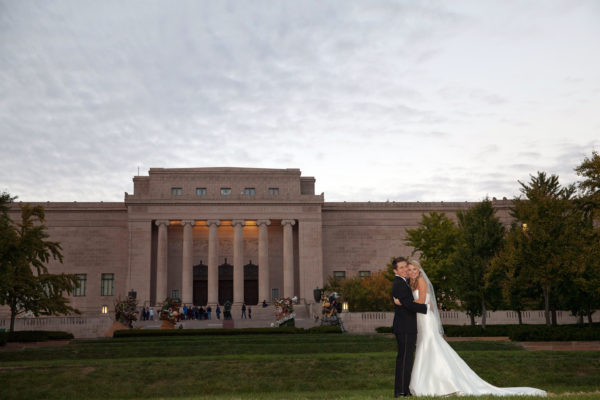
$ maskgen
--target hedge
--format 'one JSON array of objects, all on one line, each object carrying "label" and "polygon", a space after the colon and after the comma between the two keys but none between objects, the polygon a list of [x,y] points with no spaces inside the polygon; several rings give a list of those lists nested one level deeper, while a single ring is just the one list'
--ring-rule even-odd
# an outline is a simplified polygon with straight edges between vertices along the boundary
[{"label": "hedge", "polygon": [[[488,325],[485,330],[480,326],[472,326],[468,325],[462,326],[449,325],[444,327],[444,332],[447,337],[476,337],[507,336],[513,341],[587,341],[600,340],[600,325],[595,323],[592,327],[588,326],[564,325],[547,327],[546,325]],[[380,333],[392,333],[392,327],[379,327],[375,330]]]},{"label": "hedge", "polygon": [[158,336],[193,336],[216,335],[237,335],[260,334],[309,334],[332,333],[342,333],[340,326],[319,326],[308,329],[287,327],[279,328],[254,328],[232,329],[169,329],[165,330],[157,329],[142,329],[120,330],[114,331],[113,338],[143,337]]},{"label": "hedge", "polygon": [[0,333],[0,345],[4,345],[1,343],[12,342],[35,342],[55,340],[69,340],[75,338],[71,333],[59,331],[16,331],[14,332],[6,332]]}]

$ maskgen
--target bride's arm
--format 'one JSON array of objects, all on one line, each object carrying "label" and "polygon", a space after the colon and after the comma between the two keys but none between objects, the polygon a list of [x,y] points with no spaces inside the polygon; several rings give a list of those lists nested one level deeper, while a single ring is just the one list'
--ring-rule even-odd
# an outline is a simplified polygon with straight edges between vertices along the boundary
[{"label": "bride's arm", "polygon": [[426,300],[427,288],[427,284],[424,278],[421,276],[418,280],[417,284],[417,288],[419,293],[419,298],[415,299],[415,303],[424,304]]}]

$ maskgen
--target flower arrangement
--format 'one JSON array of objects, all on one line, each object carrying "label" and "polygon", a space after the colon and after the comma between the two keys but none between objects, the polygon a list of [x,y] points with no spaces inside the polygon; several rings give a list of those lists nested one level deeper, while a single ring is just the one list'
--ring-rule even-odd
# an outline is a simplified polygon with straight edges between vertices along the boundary
[{"label": "flower arrangement", "polygon": [[180,299],[167,297],[163,303],[161,308],[160,315],[160,319],[168,321],[175,325],[181,304]]},{"label": "flower arrangement", "polygon": [[272,327],[276,326],[289,325],[293,326],[294,322],[293,321],[295,317],[294,309],[294,305],[297,301],[297,297],[295,296],[292,298],[276,298],[274,301],[275,312],[276,322],[271,324]]},{"label": "flower arrangement", "polygon": [[137,320],[136,314],[140,311],[137,310],[137,300],[134,298],[129,296],[125,299],[123,301],[120,297],[115,300],[115,319],[119,322],[128,327],[131,328],[133,327],[133,322]]}]

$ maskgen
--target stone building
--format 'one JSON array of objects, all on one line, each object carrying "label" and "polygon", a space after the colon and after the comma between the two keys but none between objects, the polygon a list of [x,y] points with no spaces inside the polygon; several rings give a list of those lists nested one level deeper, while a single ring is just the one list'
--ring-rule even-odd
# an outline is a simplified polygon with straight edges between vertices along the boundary
[{"label": "stone building", "polygon": [[[407,229],[416,227],[423,214],[438,210],[454,218],[456,211],[468,208],[473,203],[373,202],[326,202],[323,194],[315,194],[315,178],[302,176],[299,169],[201,168],[170,169],[152,168],[147,176],[134,176],[134,194],[125,193],[124,202],[67,203],[57,202],[39,203],[45,207],[48,231],[52,240],[61,242],[64,263],[50,262],[50,271],[77,274],[81,283],[71,300],[73,306],[90,316],[112,311],[114,299],[134,290],[141,305],[156,305],[168,296],[181,298],[184,303],[200,305],[222,303],[226,300],[238,303],[254,304],[280,296],[296,296],[306,304],[314,303],[313,289],[322,288],[329,276],[349,277],[366,276],[383,269],[392,256],[409,255],[412,249],[403,244]],[[493,201],[499,217],[508,223],[510,201]],[[18,204],[13,204],[12,217],[18,219]],[[6,307],[0,311],[6,315]]]}]

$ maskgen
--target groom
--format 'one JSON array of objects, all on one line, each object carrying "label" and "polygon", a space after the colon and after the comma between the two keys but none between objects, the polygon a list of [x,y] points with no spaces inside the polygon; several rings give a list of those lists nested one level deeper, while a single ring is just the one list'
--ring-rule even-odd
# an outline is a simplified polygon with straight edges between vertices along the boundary
[{"label": "groom", "polygon": [[410,392],[409,387],[413,364],[417,335],[416,312],[427,314],[427,306],[424,304],[415,303],[412,291],[409,285],[407,260],[403,257],[398,257],[392,261],[395,277],[392,288],[392,296],[400,301],[401,306],[395,305],[394,313],[393,330],[397,340],[398,350],[396,362],[395,383],[395,397],[406,396],[410,396]]}]

